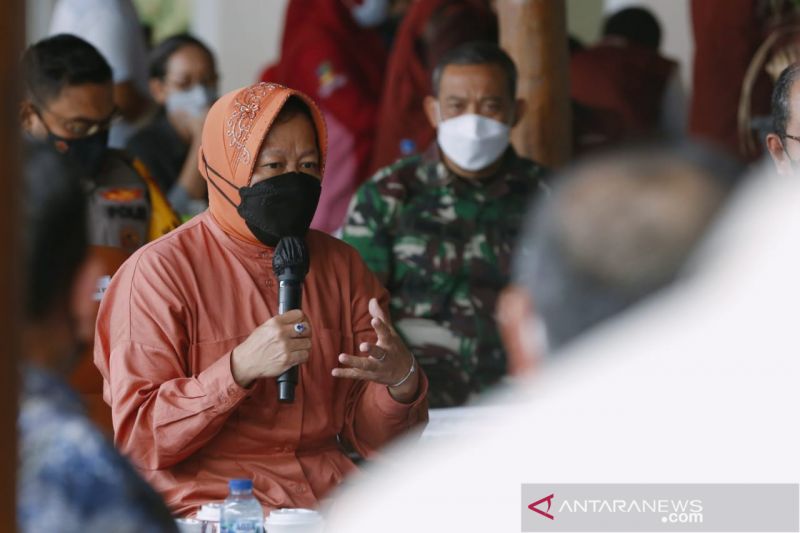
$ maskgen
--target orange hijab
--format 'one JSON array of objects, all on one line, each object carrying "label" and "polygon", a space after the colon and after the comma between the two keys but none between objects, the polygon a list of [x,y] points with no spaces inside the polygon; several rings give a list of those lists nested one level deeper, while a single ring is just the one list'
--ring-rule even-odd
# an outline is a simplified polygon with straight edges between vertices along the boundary
[{"label": "orange hijab", "polygon": [[238,206],[240,199],[238,188],[250,185],[253,169],[263,143],[279,113],[288,99],[293,96],[302,100],[310,108],[317,135],[317,142],[320,152],[320,167],[323,174],[327,151],[327,134],[323,116],[314,102],[303,93],[274,83],[260,83],[232,91],[219,98],[209,111],[204,124],[198,159],[199,170],[208,182],[209,211],[225,232],[234,237],[254,244],[263,245],[249,230],[232,202]]}]

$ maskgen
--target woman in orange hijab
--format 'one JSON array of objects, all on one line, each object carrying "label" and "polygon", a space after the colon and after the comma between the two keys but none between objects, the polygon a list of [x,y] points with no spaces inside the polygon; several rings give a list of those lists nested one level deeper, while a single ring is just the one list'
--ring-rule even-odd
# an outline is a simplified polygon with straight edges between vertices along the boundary
[{"label": "woman in orange hijab", "polygon": [[[306,95],[278,85],[261,83],[223,95],[210,110],[203,131],[199,167],[209,184],[209,210],[134,254],[116,274],[102,302],[97,325],[95,361],[103,375],[105,399],[112,407],[116,444],[161,493],[175,514],[188,515],[204,503],[224,499],[230,478],[252,478],[256,496],[265,508],[313,507],[355,467],[340,448],[344,442],[366,457],[389,440],[427,419],[427,381],[385,317],[388,295],[351,247],[323,233],[308,229],[318,201],[326,151],[326,130],[319,110]],[[278,284],[271,264],[277,240],[288,235],[305,237],[311,264],[303,286],[302,309],[278,315]],[[293,403],[279,403],[275,377],[297,364],[300,376]]]}]

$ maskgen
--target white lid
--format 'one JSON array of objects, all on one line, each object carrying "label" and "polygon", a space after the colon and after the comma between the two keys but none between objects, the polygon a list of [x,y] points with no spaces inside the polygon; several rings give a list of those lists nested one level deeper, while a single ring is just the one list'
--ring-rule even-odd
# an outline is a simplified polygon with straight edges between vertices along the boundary
[{"label": "white lid", "polygon": [[284,525],[307,524],[317,524],[322,522],[322,516],[316,511],[309,509],[295,508],[290,509],[279,509],[271,511],[266,521],[268,525]]},{"label": "white lid", "polygon": [[204,504],[196,515],[196,519],[208,522],[219,522],[222,506],[222,502],[211,502],[213,503]]}]

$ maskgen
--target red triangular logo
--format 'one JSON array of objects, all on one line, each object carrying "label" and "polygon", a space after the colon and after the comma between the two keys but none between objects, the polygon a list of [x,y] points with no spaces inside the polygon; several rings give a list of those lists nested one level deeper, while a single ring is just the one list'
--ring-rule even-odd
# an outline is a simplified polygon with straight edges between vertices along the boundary
[{"label": "red triangular logo", "polygon": [[[528,508],[533,511],[551,520],[554,520],[554,516],[549,513],[554,495],[555,494],[551,494],[529,505]],[[542,511],[536,507],[546,501],[547,503],[547,511]]]}]

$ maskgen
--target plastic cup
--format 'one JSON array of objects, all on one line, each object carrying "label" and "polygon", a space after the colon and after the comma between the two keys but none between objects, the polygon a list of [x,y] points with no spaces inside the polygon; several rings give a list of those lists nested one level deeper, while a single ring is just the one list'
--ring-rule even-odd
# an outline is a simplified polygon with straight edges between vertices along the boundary
[{"label": "plastic cup", "polygon": [[323,533],[324,521],[320,513],[316,511],[308,509],[280,509],[271,511],[265,522],[266,533]]},{"label": "plastic cup", "polygon": [[203,522],[199,520],[190,518],[180,518],[175,520],[177,525],[179,533],[203,533]]}]

